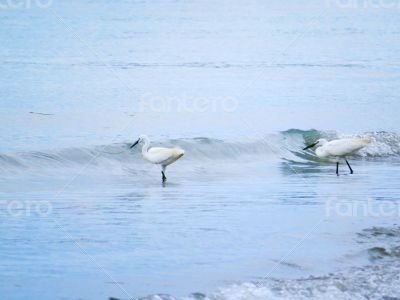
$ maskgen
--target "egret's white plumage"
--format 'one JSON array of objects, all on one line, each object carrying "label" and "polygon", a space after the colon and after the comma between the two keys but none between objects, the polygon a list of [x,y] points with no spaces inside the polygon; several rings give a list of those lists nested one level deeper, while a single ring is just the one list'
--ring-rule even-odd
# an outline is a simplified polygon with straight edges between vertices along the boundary
[{"label": "egret's white plumage", "polygon": [[318,146],[315,152],[318,157],[323,158],[336,158],[337,168],[336,172],[339,176],[338,169],[340,159],[344,159],[346,162],[352,174],[354,173],[351,167],[346,158],[347,155],[350,155],[360,150],[370,144],[371,140],[368,138],[342,138],[344,139],[339,139],[328,141],[325,139],[320,139],[315,143],[303,149],[306,150],[315,146]]},{"label": "egret's white plumage", "polygon": [[316,150],[316,155],[321,158],[332,157],[345,157],[345,156],[356,152],[360,150],[366,146],[370,143],[370,139],[352,138],[345,138],[329,141],[325,139],[319,139],[318,142],[319,147]]},{"label": "egret's white plumage", "polygon": [[150,148],[150,141],[148,137],[142,134],[137,141],[131,146],[132,149],[136,144],[141,143],[143,144],[142,149],[142,154],[145,159],[151,163],[160,165],[162,169],[162,179],[164,183],[166,179],[165,173],[166,167],[174,162],[183,156],[185,152],[183,149],[178,148],[174,147],[175,148],[154,147]]}]

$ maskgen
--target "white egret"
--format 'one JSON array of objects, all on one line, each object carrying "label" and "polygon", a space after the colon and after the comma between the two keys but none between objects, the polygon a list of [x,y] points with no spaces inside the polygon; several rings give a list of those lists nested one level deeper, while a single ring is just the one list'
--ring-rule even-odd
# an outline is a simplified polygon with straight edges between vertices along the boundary
[{"label": "white egret", "polygon": [[153,164],[157,164],[161,166],[162,180],[164,184],[167,178],[165,177],[166,167],[174,162],[180,158],[184,155],[185,151],[179,148],[169,148],[155,147],[149,148],[150,144],[149,138],[145,134],[138,137],[140,138],[129,148],[132,148],[138,144],[143,142],[142,150],[142,154],[145,159]]},{"label": "white egret", "polygon": [[315,152],[318,157],[323,158],[336,158],[336,173],[339,177],[339,160],[344,159],[346,163],[350,170],[350,174],[353,174],[354,172],[346,158],[346,156],[354,153],[367,146],[372,141],[368,138],[344,138],[330,141],[323,139],[319,139],[314,143],[304,148],[303,151],[313,147],[318,146]]}]

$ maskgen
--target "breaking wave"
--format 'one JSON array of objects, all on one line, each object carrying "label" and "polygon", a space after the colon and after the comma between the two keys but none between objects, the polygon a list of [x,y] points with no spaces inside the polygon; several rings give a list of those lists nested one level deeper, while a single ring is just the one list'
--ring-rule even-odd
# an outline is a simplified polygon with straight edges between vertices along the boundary
[{"label": "breaking wave", "polygon": [[367,299],[372,300],[399,300],[398,293],[400,286],[400,282],[398,274],[398,269],[400,265],[397,261],[380,265],[373,265],[359,268],[355,268],[345,273],[330,274],[325,276],[312,276],[302,279],[280,280],[268,280],[261,283],[246,283],[236,284],[220,289],[216,292],[206,295],[201,293],[197,293],[181,298],[177,298],[167,295],[153,295],[143,298],[138,298],[138,300],[244,300],[305,300],[309,299],[322,300],[327,300],[331,299],[336,300],[363,300]]},{"label": "breaking wave", "polygon": [[294,279],[282,279],[270,278],[257,281],[232,284],[207,294],[197,293],[178,298],[164,294],[157,294],[139,298],[136,300],[289,300],[306,300],[310,299],[319,300],[399,300],[400,278],[398,271],[400,267],[399,253],[400,227],[374,227],[365,229],[358,234],[358,242],[381,245],[366,250],[371,257],[371,264],[359,267],[353,267],[342,272],[331,273],[321,276],[311,276]]},{"label": "breaking wave", "polygon": [[[369,146],[361,150],[354,158],[367,159],[400,157],[400,135],[388,132],[369,132],[359,135],[349,135],[331,131],[327,131],[291,129],[280,133],[267,135],[259,138],[240,140],[221,140],[204,137],[166,140],[161,141],[161,145],[170,146],[174,145],[186,149],[185,159],[189,160],[193,159],[205,161],[210,160],[233,160],[239,157],[243,160],[257,156],[263,156],[278,159],[282,159],[294,161],[311,161],[316,159],[312,152],[305,152],[301,150],[305,145],[322,137],[329,139],[360,136],[370,137],[372,142]],[[117,144],[77,148],[68,148],[45,151],[37,151],[0,154],[0,170],[19,169],[37,169],[80,166],[86,164],[92,166],[108,167],[141,163],[139,149],[129,150],[129,143],[115,143]]]}]

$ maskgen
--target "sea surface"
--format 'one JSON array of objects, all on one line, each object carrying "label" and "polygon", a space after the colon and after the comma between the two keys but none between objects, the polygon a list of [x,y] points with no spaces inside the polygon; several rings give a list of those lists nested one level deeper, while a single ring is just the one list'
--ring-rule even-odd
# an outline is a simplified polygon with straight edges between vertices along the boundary
[{"label": "sea surface", "polygon": [[[215,1],[42,0],[0,1],[0,300],[99,300],[103,299],[192,300],[348,299],[391,300],[400,299],[400,122],[400,6],[394,1],[263,1],[259,0]],[[348,158],[356,174],[350,175],[346,164],[341,164],[341,176],[335,176],[335,165],[301,149],[321,137],[329,139],[344,137],[370,137],[372,144]],[[139,148],[128,148],[142,134],[147,134],[155,146],[179,146],[186,151],[185,156],[167,169],[168,182],[163,186],[159,167],[143,161]]]}]

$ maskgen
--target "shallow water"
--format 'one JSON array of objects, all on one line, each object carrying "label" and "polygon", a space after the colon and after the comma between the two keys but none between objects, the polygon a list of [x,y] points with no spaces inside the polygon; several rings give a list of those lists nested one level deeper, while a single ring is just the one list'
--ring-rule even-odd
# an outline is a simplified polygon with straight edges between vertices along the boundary
[{"label": "shallow water", "polygon": [[[149,299],[341,299],[388,299],[399,296],[400,284],[398,276],[399,207],[400,141],[397,113],[400,109],[399,94],[398,10],[385,8],[358,8],[348,9],[322,1],[258,1],[210,2],[55,1],[49,8],[0,9],[1,104],[0,114],[0,299],[130,299],[150,295]],[[320,137],[331,138],[360,135],[372,137],[372,144],[350,159],[356,174],[349,176],[346,165],[341,166],[342,177],[335,177],[335,166],[301,150],[308,143]],[[157,145],[177,145],[186,150],[185,156],[167,169],[168,183],[162,187],[160,169],[143,161],[138,150],[129,150],[129,146],[141,133],[147,133]]]}]

